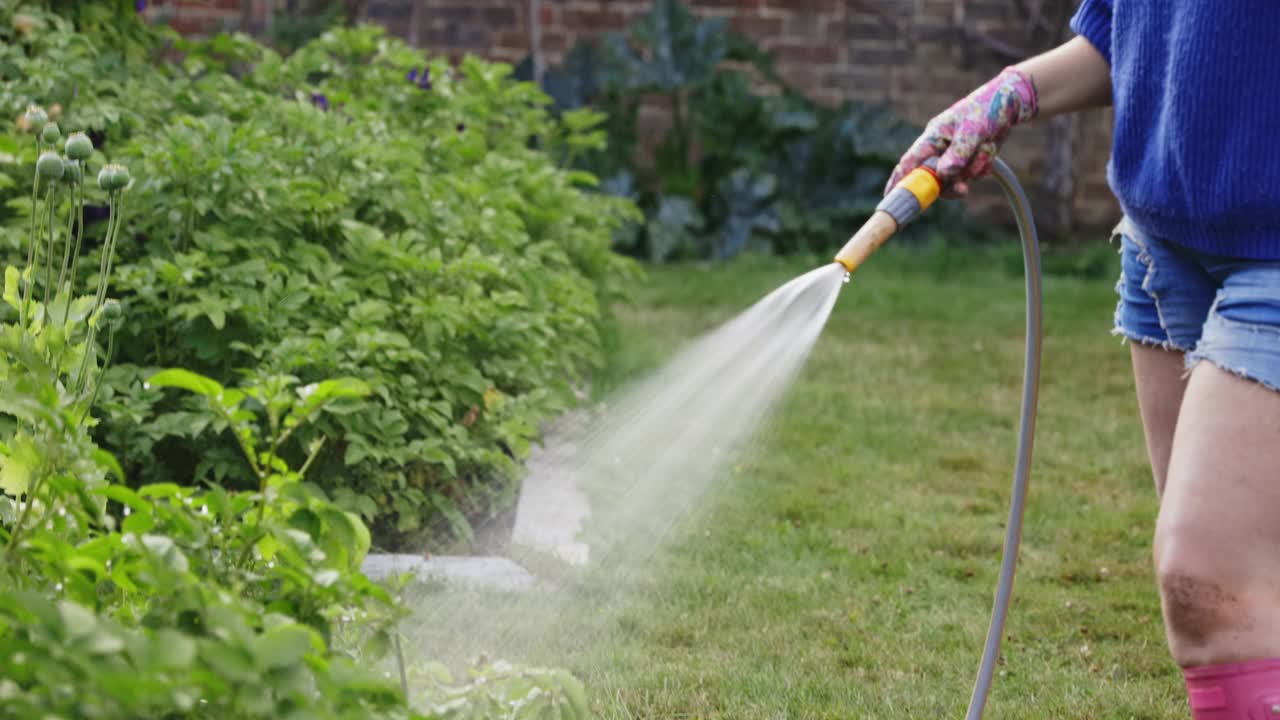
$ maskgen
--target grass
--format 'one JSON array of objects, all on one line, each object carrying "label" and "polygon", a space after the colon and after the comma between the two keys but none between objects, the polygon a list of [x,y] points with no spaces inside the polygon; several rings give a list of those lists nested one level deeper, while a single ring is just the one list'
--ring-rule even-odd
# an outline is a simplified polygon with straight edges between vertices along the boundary
[{"label": "grass", "polygon": [[[881,253],[847,285],[816,351],[767,429],[705,506],[681,522],[675,541],[649,557],[641,572],[591,571],[555,600],[519,600],[519,621],[505,624],[503,638],[521,660],[566,667],[585,679],[599,718],[932,718],[963,716],[985,636],[1007,510],[1020,390],[1023,322],[1021,276],[1007,271],[1009,253],[891,248]],[[1125,348],[1108,333],[1114,301],[1111,279],[1049,277],[1045,286],[1045,348],[1038,432],[1018,581],[988,718],[1166,718],[1187,716],[1178,674],[1166,652],[1149,559],[1155,507]],[[652,269],[633,306],[621,308],[603,386],[612,387],[656,365],[683,342],[720,323],[816,261],[749,259],[710,269],[691,266]],[[441,626],[483,644],[496,606],[476,601],[445,619],[421,609],[417,626],[420,648],[440,641]],[[422,608],[440,607],[430,588],[417,599]]]}]

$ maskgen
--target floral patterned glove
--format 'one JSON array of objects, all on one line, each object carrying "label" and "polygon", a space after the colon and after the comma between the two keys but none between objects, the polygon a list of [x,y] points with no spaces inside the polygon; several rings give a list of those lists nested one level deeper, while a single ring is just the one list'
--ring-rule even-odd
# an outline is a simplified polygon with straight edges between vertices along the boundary
[{"label": "floral patterned glove", "polygon": [[994,78],[931,120],[922,134],[899,161],[886,187],[886,194],[909,172],[922,164],[931,157],[940,156],[936,171],[948,196],[962,196],[968,192],[968,181],[985,176],[990,170],[990,164],[1012,127],[1032,119],[1038,111],[1036,91],[1030,75],[1014,67],[1008,67]]}]

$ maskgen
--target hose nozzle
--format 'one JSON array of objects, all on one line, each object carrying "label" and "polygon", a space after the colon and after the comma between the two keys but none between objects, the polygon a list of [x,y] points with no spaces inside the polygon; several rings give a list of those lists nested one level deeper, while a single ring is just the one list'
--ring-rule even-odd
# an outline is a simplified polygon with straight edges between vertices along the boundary
[{"label": "hose nozzle", "polygon": [[874,214],[854,235],[836,255],[834,260],[843,265],[850,274],[899,229],[909,223],[936,201],[941,191],[941,184],[935,172],[936,158],[932,158],[923,165],[911,171],[890,191],[878,205]]}]

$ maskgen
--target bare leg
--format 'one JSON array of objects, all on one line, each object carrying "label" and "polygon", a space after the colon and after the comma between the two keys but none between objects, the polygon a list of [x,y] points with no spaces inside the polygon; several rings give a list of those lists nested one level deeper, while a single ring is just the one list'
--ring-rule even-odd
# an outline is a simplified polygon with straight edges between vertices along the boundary
[{"label": "bare leg", "polygon": [[1173,439],[1186,385],[1183,353],[1132,341],[1130,347],[1137,392],[1144,428],[1148,453],[1158,495],[1163,496]]},{"label": "bare leg", "polygon": [[1280,394],[1226,372],[1207,362],[1200,362],[1193,371],[1181,404],[1156,531],[1155,559],[1169,644],[1175,660],[1184,668],[1280,656]]}]

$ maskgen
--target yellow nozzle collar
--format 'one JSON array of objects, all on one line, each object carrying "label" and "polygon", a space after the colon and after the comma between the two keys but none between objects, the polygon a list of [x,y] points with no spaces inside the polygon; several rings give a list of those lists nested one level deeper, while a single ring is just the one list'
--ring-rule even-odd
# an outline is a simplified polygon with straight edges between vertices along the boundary
[{"label": "yellow nozzle collar", "polygon": [[936,201],[940,194],[941,186],[937,176],[929,169],[922,167],[917,167],[905,176],[899,183],[897,187],[905,189],[911,193],[919,202],[921,211],[925,210]]},{"label": "yellow nozzle collar", "polygon": [[898,230],[900,226],[908,223],[937,200],[941,190],[939,179],[929,167],[921,166],[908,173],[885,197],[877,207],[876,211],[833,259],[851,273],[876,249]]}]

